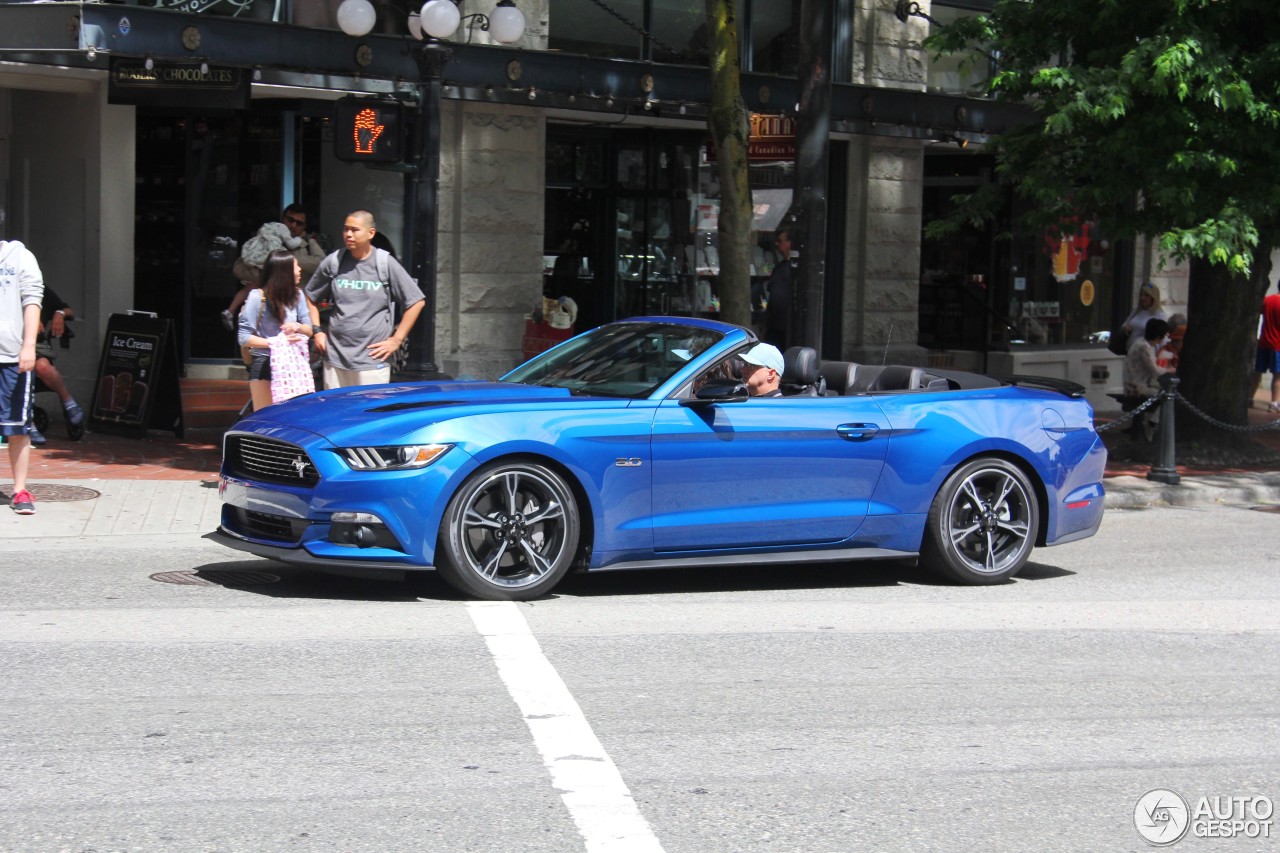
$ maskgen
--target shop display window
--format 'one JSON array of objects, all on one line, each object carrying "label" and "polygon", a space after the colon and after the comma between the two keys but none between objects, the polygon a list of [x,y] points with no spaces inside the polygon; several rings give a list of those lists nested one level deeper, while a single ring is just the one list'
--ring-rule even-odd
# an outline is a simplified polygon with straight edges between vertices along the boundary
[{"label": "shop display window", "polygon": [[[641,315],[718,316],[720,263],[718,248],[719,184],[715,163],[701,134],[653,131],[638,139],[632,132],[624,140],[607,133],[585,138],[568,127],[548,130],[544,295],[555,300],[568,295],[577,307],[577,332],[614,319]],[[751,171],[755,237],[752,260],[753,290],[761,291],[778,260],[773,249],[773,234],[790,207],[794,165],[788,160],[753,163]]]},{"label": "shop display window", "polygon": [[[934,350],[958,349],[980,351],[1027,345],[1071,346],[1088,344],[1108,328],[1120,254],[1112,240],[1089,221],[1070,222],[1066,227],[1032,233],[1025,226],[1025,206],[1011,199],[995,223],[983,228],[969,227],[943,238],[923,238],[919,304],[919,345]],[[957,198],[989,180],[994,166],[989,156],[978,154],[926,155],[926,178],[923,198],[924,224],[947,216]]]}]

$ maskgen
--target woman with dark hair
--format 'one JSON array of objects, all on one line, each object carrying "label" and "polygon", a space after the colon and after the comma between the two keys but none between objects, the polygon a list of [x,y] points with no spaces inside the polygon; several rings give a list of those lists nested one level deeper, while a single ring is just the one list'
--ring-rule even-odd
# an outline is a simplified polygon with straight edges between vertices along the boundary
[{"label": "woman with dark hair", "polygon": [[272,404],[271,384],[270,339],[283,333],[288,341],[295,342],[310,338],[314,332],[308,301],[300,288],[301,268],[293,254],[287,250],[277,249],[269,255],[261,270],[260,287],[250,293],[239,316],[238,342],[251,348],[252,361],[248,368],[252,401],[256,411]]}]

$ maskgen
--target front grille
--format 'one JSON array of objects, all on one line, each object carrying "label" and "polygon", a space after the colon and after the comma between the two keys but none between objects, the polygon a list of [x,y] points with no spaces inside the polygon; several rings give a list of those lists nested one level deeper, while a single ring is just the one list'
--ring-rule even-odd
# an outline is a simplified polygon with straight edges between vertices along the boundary
[{"label": "front grille", "polygon": [[291,443],[249,434],[235,434],[227,437],[224,455],[224,461],[229,475],[254,480],[289,485],[314,486],[319,480],[319,474],[307,453],[298,446]]},{"label": "front grille", "polygon": [[308,525],[306,520],[237,508],[235,512],[240,532],[251,537],[278,541],[284,543],[295,543],[300,540]]}]

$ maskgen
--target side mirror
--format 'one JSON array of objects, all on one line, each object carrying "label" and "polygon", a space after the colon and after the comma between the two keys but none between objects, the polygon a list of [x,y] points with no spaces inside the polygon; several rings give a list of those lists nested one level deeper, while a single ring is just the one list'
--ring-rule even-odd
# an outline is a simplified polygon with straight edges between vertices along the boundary
[{"label": "side mirror", "polygon": [[681,401],[681,406],[689,406],[708,405],[718,403],[738,403],[747,401],[750,397],[747,385],[734,379],[711,379],[703,385],[695,394],[693,398],[686,399]]}]

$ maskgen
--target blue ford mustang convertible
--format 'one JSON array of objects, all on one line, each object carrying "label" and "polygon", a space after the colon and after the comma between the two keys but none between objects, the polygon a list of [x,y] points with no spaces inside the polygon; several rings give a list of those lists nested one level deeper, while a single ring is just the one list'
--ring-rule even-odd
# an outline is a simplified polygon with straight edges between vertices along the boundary
[{"label": "blue ford mustang convertible", "polygon": [[812,350],[796,347],[786,353],[782,397],[748,397],[737,358],[757,340],[743,327],[694,319],[653,317],[613,323],[580,335],[522,365],[498,382],[449,381],[371,386],[316,393],[254,413],[225,436],[222,472],[223,521],[211,539],[253,554],[334,573],[393,578],[432,569],[462,592],[485,599],[527,599],[547,594],[568,571],[681,566],[776,564],[911,556],[953,580],[977,585],[1005,581],[1026,565],[1032,549],[1091,536],[1103,517],[1105,449],[1092,427],[1092,409],[1076,384],[1023,377],[999,379],[960,371],[817,361]]}]

